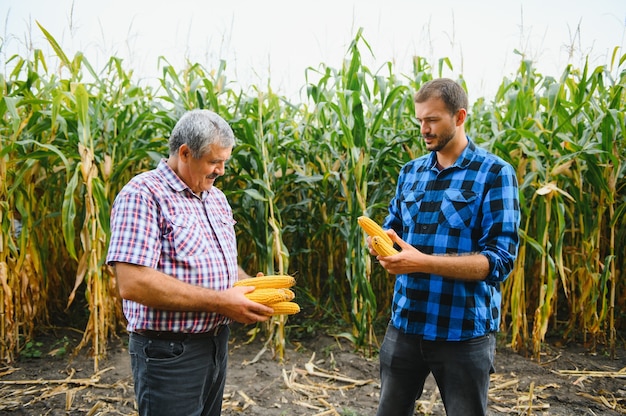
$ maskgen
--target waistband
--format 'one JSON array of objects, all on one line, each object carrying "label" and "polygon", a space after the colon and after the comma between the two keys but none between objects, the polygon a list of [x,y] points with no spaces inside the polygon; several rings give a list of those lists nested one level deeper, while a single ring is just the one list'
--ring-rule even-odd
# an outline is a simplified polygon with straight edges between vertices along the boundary
[{"label": "waistband", "polygon": [[217,337],[227,325],[218,325],[218,326],[206,332],[198,333],[173,332],[169,331],[157,331],[144,329],[133,331],[133,333],[147,338],[175,341],[181,341],[191,339],[204,339]]}]

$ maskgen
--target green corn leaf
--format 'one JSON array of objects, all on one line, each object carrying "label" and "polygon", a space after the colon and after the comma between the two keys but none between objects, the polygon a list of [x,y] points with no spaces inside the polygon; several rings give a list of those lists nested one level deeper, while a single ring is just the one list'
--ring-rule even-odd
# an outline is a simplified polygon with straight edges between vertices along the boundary
[{"label": "green corn leaf", "polygon": [[65,54],[60,46],[54,37],[37,21],[36,23],[54,50],[58,57],[61,61],[68,69],[72,69],[72,63]]},{"label": "green corn leaf", "polygon": [[77,165],[73,175],[67,185],[64,194],[62,209],[62,230],[66,248],[69,254],[74,260],[78,260],[75,245],[75,240],[76,236],[74,222],[76,218],[77,208],[74,196],[79,183],[80,167]]}]

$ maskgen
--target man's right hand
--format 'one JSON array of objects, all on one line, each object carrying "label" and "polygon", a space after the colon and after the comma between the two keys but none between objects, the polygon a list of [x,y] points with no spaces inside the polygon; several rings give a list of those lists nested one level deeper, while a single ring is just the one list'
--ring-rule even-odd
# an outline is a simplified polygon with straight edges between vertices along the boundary
[{"label": "man's right hand", "polygon": [[236,286],[220,293],[220,300],[217,312],[239,323],[248,324],[266,321],[272,316],[273,309],[265,305],[250,300],[244,295],[255,290],[254,286]]}]

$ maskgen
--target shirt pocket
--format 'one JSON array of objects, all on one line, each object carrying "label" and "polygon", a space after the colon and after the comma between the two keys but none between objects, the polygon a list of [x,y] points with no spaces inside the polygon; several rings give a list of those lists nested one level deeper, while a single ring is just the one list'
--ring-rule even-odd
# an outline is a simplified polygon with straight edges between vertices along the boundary
[{"label": "shirt pocket", "polygon": [[216,230],[217,236],[222,240],[226,239],[232,246],[236,247],[236,237],[234,229],[236,222],[233,217],[225,215],[217,215],[217,221],[214,221],[215,225],[218,229]]},{"label": "shirt pocket", "polygon": [[424,197],[425,193],[424,191],[415,191],[411,190],[402,192],[401,205],[401,212],[403,224],[410,229],[412,229],[418,221],[418,219],[421,207],[421,203]]},{"label": "shirt pocket", "polygon": [[169,240],[176,258],[186,258],[204,254],[208,251],[208,246],[207,241],[209,237],[197,217],[193,214],[178,214],[173,216],[169,219],[171,231],[167,237]]},{"label": "shirt pocket", "polygon": [[459,229],[470,227],[473,219],[478,215],[478,204],[479,200],[477,196],[474,192],[455,189],[449,189],[444,192],[444,197],[441,206],[441,222],[452,228]]}]

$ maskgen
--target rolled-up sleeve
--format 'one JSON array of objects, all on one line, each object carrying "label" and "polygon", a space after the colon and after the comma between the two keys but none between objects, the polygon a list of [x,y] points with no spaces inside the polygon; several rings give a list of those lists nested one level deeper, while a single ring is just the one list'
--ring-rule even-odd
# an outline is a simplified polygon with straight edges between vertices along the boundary
[{"label": "rolled-up sleeve", "polygon": [[511,166],[503,165],[500,170],[492,186],[487,190],[483,206],[484,213],[483,220],[483,228],[484,232],[478,246],[483,247],[481,253],[489,259],[490,271],[485,281],[490,284],[495,285],[504,281],[513,269],[519,245],[519,232],[520,216],[519,193],[516,175]]}]

